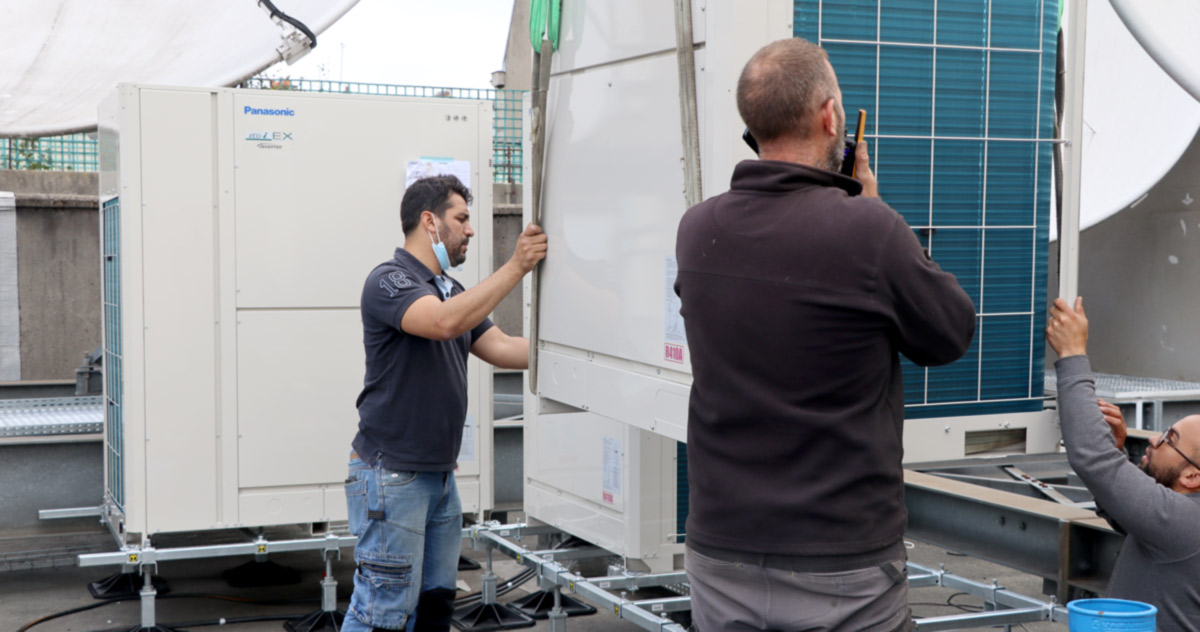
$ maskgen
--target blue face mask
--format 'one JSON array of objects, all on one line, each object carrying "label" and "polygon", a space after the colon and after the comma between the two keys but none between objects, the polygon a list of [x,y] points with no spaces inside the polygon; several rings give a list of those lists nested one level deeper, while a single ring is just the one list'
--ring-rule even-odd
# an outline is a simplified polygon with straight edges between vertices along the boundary
[{"label": "blue face mask", "polygon": [[434,238],[433,232],[430,235],[433,251],[443,272],[444,273],[451,268],[451,262],[446,248],[444,242],[442,242],[439,235],[437,242],[433,242]]}]

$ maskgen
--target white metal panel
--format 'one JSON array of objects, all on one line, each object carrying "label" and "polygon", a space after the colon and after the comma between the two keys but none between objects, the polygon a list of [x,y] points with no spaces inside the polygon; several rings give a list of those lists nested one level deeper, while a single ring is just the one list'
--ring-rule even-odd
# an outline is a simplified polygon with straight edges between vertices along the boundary
[{"label": "white metal panel", "polygon": [[461,506],[463,514],[478,514],[485,509],[482,505],[481,500],[482,492],[479,476],[464,476],[460,470],[456,474],[456,483],[459,493]]},{"label": "white metal panel", "polygon": [[623,451],[629,449],[630,428],[625,424],[588,413],[567,413],[554,415],[538,414],[531,449],[531,460],[527,460],[526,475],[536,487],[538,481],[551,480],[554,488],[576,496],[601,508],[623,513],[626,509],[625,494],[615,490],[605,491],[603,465],[615,466],[620,477],[620,490],[629,489],[631,471],[622,452],[620,463],[606,463],[602,442],[607,438],[619,442]]},{"label": "white metal panel", "polygon": [[100,103],[98,107],[97,147],[99,176],[99,200],[101,204],[118,195],[121,182],[120,155],[122,120],[126,103],[122,96],[124,89],[119,88],[110,92]]},{"label": "white metal panel", "polygon": [[[471,161],[473,192],[491,189],[490,166],[480,163],[481,145],[477,124],[481,116],[490,119],[490,105],[459,99],[411,99],[305,94],[278,94],[271,91],[238,91],[233,98],[237,205],[237,283],[239,307],[351,307],[359,304],[364,276],[403,242],[399,214],[407,163],[427,156]],[[246,108],[289,110],[293,115],[273,116],[246,114]],[[258,140],[265,133],[271,140]]]},{"label": "white metal panel", "polygon": [[[312,137],[300,157],[269,158],[281,148],[259,147],[237,128],[238,98],[259,99],[259,92],[122,85],[105,136],[108,151],[120,153],[120,165],[110,164],[105,181],[112,190],[120,173],[124,354],[125,512],[130,532],[146,533],[345,519],[342,481],[357,417],[353,404],[362,384],[363,356],[358,300],[364,276],[402,242],[398,212],[407,161],[427,157],[446,157],[470,162],[477,236],[466,267],[453,275],[470,288],[491,271],[491,104],[478,101],[268,93],[271,108],[298,108],[320,118],[289,132],[293,140]],[[474,438],[458,475],[465,490],[464,505],[477,513],[491,508],[491,367],[472,358],[468,368]],[[347,142],[342,131],[386,130],[379,143]],[[408,142],[402,131],[411,124],[417,128],[410,136],[428,144]],[[345,159],[348,148],[359,148],[360,163]],[[439,122],[459,126],[450,131],[429,129]],[[244,142],[262,151],[245,155]],[[407,142],[411,155],[396,151]],[[250,289],[239,296],[237,282]]]},{"label": "white metal panel", "polygon": [[[143,257],[140,273],[144,280],[145,397],[148,531],[169,531],[215,524],[217,507],[216,390],[217,344],[214,229],[215,225],[213,96],[207,92],[144,90],[141,95],[143,129],[154,131],[141,136],[141,148]],[[126,448],[139,437],[126,434]],[[127,358],[126,365],[137,363],[138,358]]]},{"label": "white metal panel", "polygon": [[123,435],[123,483],[126,523],[131,531],[145,532],[147,521],[146,507],[145,394],[145,354],[143,296],[142,209],[142,130],[140,89],[127,83],[118,86],[118,108],[116,114],[120,131],[120,140],[117,144],[121,227],[120,240],[121,262],[121,284],[120,288],[122,347],[124,357],[122,381]]},{"label": "white metal panel", "polygon": [[[258,490],[243,492],[239,495],[239,512],[242,525],[254,526],[292,524],[326,520],[329,513],[325,510],[326,490],[318,488],[300,490],[280,489]],[[344,490],[338,489],[341,493],[344,505]],[[344,506],[341,512],[345,513]]]},{"label": "white metal panel", "polygon": [[[647,2],[643,0],[610,0],[592,1],[581,0],[564,3],[561,22],[559,47],[553,57],[552,74],[565,72],[664,51],[674,51],[676,44],[673,2]],[[705,10],[708,0],[700,0],[692,2],[693,42],[703,43],[706,29]]]},{"label": "white metal panel", "polygon": [[[539,303],[540,337],[544,340],[665,371],[689,373],[690,366],[685,344],[669,353],[665,337],[667,304],[673,297],[669,273],[678,222],[686,208],[682,192],[682,151],[673,18],[669,5],[613,3],[613,7],[581,6],[581,14],[564,21],[581,20],[590,39],[576,44],[585,63],[571,63],[570,43],[562,43],[563,68],[585,68],[552,77],[548,110],[544,224],[555,252],[543,265]],[[750,153],[740,147],[742,126],[733,95],[741,68],[753,52],[771,40],[790,36],[791,20],[790,3],[780,0],[750,4],[708,1],[695,21],[704,25],[706,45],[697,52],[697,84],[706,197],[727,189],[733,164]],[[658,24],[655,34],[636,47],[627,42],[644,24]],[[598,66],[588,65],[614,59],[623,60]]]},{"label": "white metal panel", "polygon": [[906,420],[903,437],[905,463],[916,463],[940,460],[966,458],[966,436],[967,432],[1025,429],[1025,447],[1015,450],[1020,453],[1052,453],[1058,451],[1061,436],[1055,415],[1051,410],[1038,412]]},{"label": "white metal panel", "polygon": [[674,569],[676,555],[682,552],[682,545],[676,543],[676,493],[677,483],[676,442],[588,412],[551,413],[537,410],[545,400],[526,396],[525,469],[524,510],[530,518],[553,525],[614,552],[640,561],[655,572]]},{"label": "white metal panel", "polygon": [[543,223],[555,252],[543,262],[539,302],[540,338],[655,366],[670,367],[663,359],[663,341],[666,257],[674,254],[675,229],[684,210],[679,113],[673,52],[555,78],[550,95]]},{"label": "white metal panel", "polygon": [[324,507],[326,519],[330,521],[339,521],[348,519],[348,510],[344,488],[344,485],[338,484],[336,485],[326,486],[323,491],[324,499]]},{"label": "white metal panel", "polygon": [[345,479],[350,442],[356,433],[358,417],[354,402],[362,388],[364,359],[361,318],[358,309],[325,309],[317,310],[241,310],[237,315],[238,437],[238,488],[247,488],[336,483]]},{"label": "white metal panel", "polygon": [[492,509],[494,501],[493,466],[492,367],[472,355],[468,360],[468,419],[464,429],[463,444],[458,457],[458,468],[455,473],[464,513],[475,514]]},{"label": "white metal panel", "polygon": [[236,299],[236,260],[232,246],[236,241],[236,219],[235,170],[233,154],[237,139],[229,132],[233,127],[233,91],[221,90],[216,93],[215,119],[219,132],[216,139],[217,153],[218,243],[222,245],[218,271],[218,321],[226,334],[220,338],[220,382],[219,449],[222,456],[218,473],[220,496],[218,524],[239,523],[240,515],[238,468],[238,373],[236,366],[238,355],[238,338],[235,334],[237,320]]},{"label": "white metal panel", "polygon": [[653,369],[653,373],[644,365],[613,358],[599,358],[594,354],[547,343],[540,355],[538,387],[540,396],[632,425],[678,441],[687,441],[687,407],[692,376],[683,373]]},{"label": "white metal panel", "polygon": [[708,198],[728,190],[734,166],[742,160],[757,158],[741,138],[744,125],[736,106],[736,87],[742,68],[755,52],[769,42],[793,37],[793,0],[756,0],[752,3],[709,0],[706,13],[713,37],[701,62],[708,87],[698,95],[702,126],[701,145],[704,198]]}]

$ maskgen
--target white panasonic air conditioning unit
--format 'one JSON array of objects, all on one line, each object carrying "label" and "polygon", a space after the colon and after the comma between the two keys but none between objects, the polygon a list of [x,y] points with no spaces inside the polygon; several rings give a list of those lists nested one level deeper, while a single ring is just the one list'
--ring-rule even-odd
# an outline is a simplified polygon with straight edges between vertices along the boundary
[{"label": "white panasonic air conditioning unit", "polygon": [[[473,222],[483,233],[458,278],[469,288],[491,272],[492,106],[490,101],[246,90],[121,85],[101,108],[101,134],[106,432],[106,500],[110,515],[125,531],[141,534],[345,520],[346,463],[357,424],[355,402],[365,374],[359,301],[366,274],[403,243],[398,210],[408,176],[441,170],[458,174],[474,191]],[[469,365],[470,406],[458,477],[465,512],[478,513],[492,508],[491,368],[473,358]]]}]

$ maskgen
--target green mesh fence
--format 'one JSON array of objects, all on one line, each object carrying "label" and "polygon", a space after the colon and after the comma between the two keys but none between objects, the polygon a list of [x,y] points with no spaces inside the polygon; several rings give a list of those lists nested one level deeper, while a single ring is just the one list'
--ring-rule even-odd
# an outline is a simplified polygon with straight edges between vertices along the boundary
[{"label": "green mesh fence", "polygon": [[526,91],[401,85],[300,79],[274,79],[256,76],[240,84],[239,88],[378,95],[489,100],[493,102],[494,119],[493,124],[493,180],[498,183],[522,183],[522,97]]},{"label": "green mesh fence", "polygon": [[[493,102],[493,181],[500,183],[521,183],[523,158],[522,145],[522,98],[525,91],[417,86],[297,79],[275,79],[256,77],[239,84],[239,88],[422,97],[433,97],[489,100]],[[25,170],[98,171],[97,142],[87,134],[66,135],[29,139],[0,139],[0,168]]]},{"label": "green mesh fence", "polygon": [[58,136],[26,139],[20,138],[0,139],[0,168],[22,170],[98,171],[97,142],[87,134],[78,133]]}]

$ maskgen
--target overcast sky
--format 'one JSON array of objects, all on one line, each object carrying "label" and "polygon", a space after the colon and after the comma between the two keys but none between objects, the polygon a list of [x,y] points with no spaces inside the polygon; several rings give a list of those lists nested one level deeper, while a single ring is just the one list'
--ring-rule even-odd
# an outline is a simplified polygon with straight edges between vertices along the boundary
[{"label": "overcast sky", "polygon": [[509,0],[360,0],[347,14],[318,37],[318,46],[292,67],[281,63],[262,73],[274,77],[283,77],[446,87],[489,88],[491,72],[502,68],[513,2]]}]

